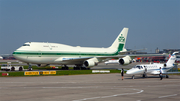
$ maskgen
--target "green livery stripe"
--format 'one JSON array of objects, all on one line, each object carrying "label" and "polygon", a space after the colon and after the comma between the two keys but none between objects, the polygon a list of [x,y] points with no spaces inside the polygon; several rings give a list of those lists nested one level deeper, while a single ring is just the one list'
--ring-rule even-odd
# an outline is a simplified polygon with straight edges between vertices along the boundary
[{"label": "green livery stripe", "polygon": [[119,44],[118,51],[119,52],[123,50],[124,44]]}]

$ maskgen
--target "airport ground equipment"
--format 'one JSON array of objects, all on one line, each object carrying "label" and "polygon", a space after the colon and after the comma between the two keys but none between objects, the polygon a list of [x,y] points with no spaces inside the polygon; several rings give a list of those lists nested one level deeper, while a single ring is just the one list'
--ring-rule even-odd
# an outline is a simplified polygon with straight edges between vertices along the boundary
[{"label": "airport ground equipment", "polygon": [[24,70],[23,66],[11,66],[11,64],[2,64],[1,66],[1,70],[10,71],[23,71]]}]

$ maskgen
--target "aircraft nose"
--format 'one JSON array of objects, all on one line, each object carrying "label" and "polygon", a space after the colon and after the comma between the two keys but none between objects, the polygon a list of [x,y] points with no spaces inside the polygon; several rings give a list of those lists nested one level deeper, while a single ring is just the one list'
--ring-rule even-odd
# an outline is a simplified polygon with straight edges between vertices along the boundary
[{"label": "aircraft nose", "polygon": [[129,70],[125,73],[127,74],[131,74],[131,70]]}]

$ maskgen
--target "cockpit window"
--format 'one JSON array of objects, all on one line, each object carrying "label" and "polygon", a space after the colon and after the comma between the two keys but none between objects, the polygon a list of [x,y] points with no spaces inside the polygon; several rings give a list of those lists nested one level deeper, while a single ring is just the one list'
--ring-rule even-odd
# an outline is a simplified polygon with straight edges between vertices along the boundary
[{"label": "cockpit window", "polygon": [[137,68],[141,69],[141,66],[135,66],[132,68]]},{"label": "cockpit window", "polygon": [[134,66],[133,68],[143,69],[143,67],[141,66]]},{"label": "cockpit window", "polygon": [[2,64],[2,66],[7,66],[7,64]]},{"label": "cockpit window", "polygon": [[30,46],[30,44],[23,44],[23,46]]}]

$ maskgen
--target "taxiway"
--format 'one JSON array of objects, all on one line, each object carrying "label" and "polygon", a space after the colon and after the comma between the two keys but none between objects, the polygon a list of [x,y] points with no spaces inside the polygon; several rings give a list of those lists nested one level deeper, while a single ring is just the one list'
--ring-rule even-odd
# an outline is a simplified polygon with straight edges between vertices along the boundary
[{"label": "taxiway", "polygon": [[142,100],[149,101],[171,101],[169,100],[176,101],[180,101],[180,76],[170,75],[170,78],[165,78],[161,80],[157,77],[149,78],[145,78],[137,77],[133,80],[130,76],[125,75],[125,79],[121,80],[120,74],[116,73],[114,74],[101,74],[83,75],[61,76],[52,76],[30,77],[1,77],[0,84],[0,97],[1,101],[144,101]]}]

